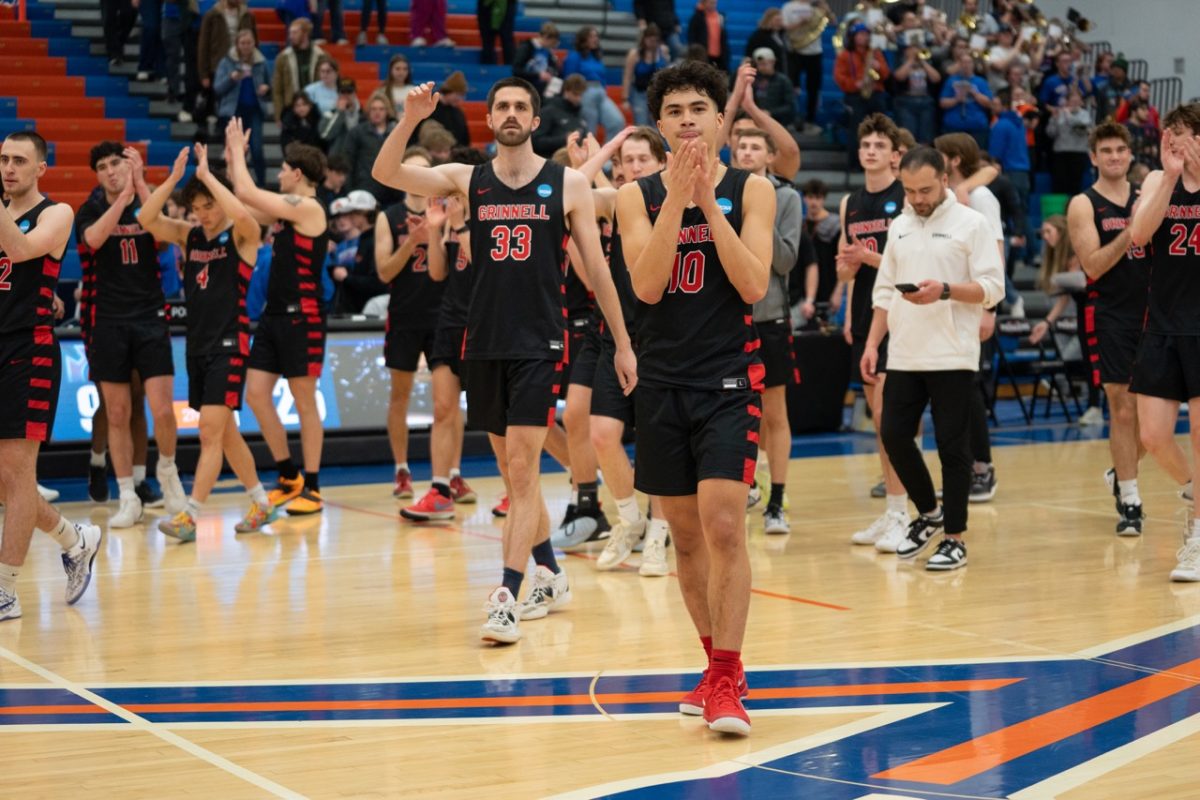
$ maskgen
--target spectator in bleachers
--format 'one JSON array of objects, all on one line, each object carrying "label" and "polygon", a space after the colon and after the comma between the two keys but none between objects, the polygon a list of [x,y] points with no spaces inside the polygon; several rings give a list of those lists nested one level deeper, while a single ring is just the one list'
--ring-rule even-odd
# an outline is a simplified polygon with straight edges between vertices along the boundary
[{"label": "spectator in bleachers", "polygon": [[787,77],[776,70],[777,64],[774,51],[768,47],[761,47],[753,52],[753,60],[756,70],[756,75],[752,84],[755,104],[783,126],[790,126],[795,121],[795,98],[794,89]]},{"label": "spectator in bleachers", "polygon": [[388,0],[363,0],[360,19],[360,31],[356,40],[358,45],[366,45],[368,41],[368,32],[372,9],[376,11],[378,30],[375,41],[377,45],[389,45],[386,34],[387,24]]},{"label": "spectator in bleachers", "polygon": [[200,23],[197,0],[166,0],[163,9],[162,35],[168,103],[180,103],[181,108],[176,117],[177,121],[186,123],[193,120],[192,114],[200,89],[197,54]]},{"label": "spectator in bleachers", "polygon": [[454,47],[455,43],[447,34],[447,0],[411,0],[410,7],[411,45],[415,47],[423,47],[430,43],[438,47]]},{"label": "spectator in bleachers", "polygon": [[280,118],[284,109],[290,107],[293,96],[315,79],[315,68],[318,60],[325,55],[321,48],[311,42],[312,24],[306,20],[297,20],[288,27],[289,46],[278,55],[275,61],[272,82],[272,100],[277,122]]},{"label": "spectator in bleachers", "polygon": [[329,56],[323,54],[317,57],[314,71],[316,79],[302,87],[303,91],[314,103],[323,116],[333,113],[336,109],[338,101],[339,68],[337,62]]},{"label": "spectator in bleachers", "polygon": [[554,23],[548,21],[543,23],[537,35],[522,42],[517,48],[512,67],[514,76],[524,79],[536,88],[539,94],[544,98],[548,96],[548,90],[556,78],[561,78],[557,57],[554,51],[558,48],[560,41],[560,32]]},{"label": "spectator in bleachers", "polygon": [[398,53],[392,56],[388,65],[388,76],[380,87],[388,96],[396,112],[397,116],[403,113],[405,103],[409,92],[416,88],[412,81],[410,62],[406,56]]},{"label": "spectator in bleachers", "polygon": [[124,48],[137,22],[137,9],[131,0],[101,0],[101,9],[106,55],[109,61],[109,66],[118,66],[124,63]]},{"label": "spectator in bleachers", "polygon": [[426,121],[421,127],[418,143],[429,155],[434,165],[450,162],[454,159],[453,152],[465,149],[473,149],[456,143],[454,136],[447,131],[442,125],[436,122]]},{"label": "spectator in bleachers", "polygon": [[280,146],[284,150],[290,142],[296,141],[324,150],[325,144],[319,133],[321,116],[320,112],[304,92],[300,91],[293,98],[291,106],[284,111],[281,119]]},{"label": "spectator in bleachers", "polygon": [[342,0],[316,0],[316,11],[313,19],[314,29],[313,35],[314,41],[322,44],[325,40],[323,34],[323,22],[327,9],[330,17],[330,37],[339,45],[349,44],[345,32]]},{"label": "spectator in bleachers", "polygon": [[748,38],[744,53],[745,57],[754,59],[754,55],[757,50],[764,47],[769,48],[774,53],[776,70],[784,76],[790,75],[790,68],[788,57],[788,45],[784,30],[782,14],[779,8],[769,7],[763,13],[756,29]]},{"label": "spectator in bleachers", "polygon": [[[847,138],[848,158],[852,168],[858,168],[858,145],[853,132],[857,130],[859,125],[869,114],[886,112],[885,82],[891,75],[883,52],[870,49],[871,33],[866,24],[857,21],[848,28],[844,48],[835,61],[834,80],[844,93],[844,101],[847,108],[847,130],[853,133]],[[867,64],[868,51],[872,53],[873,61]]]},{"label": "spectator in bleachers", "polygon": [[311,22],[316,13],[317,0],[276,0],[276,11],[279,18],[286,26],[298,19],[305,19]]},{"label": "spectator in bleachers", "polygon": [[698,44],[704,47],[709,63],[726,72],[729,68],[730,48],[723,15],[717,11],[717,0],[700,0],[689,22],[688,29],[688,44]]},{"label": "spectator in bleachers", "polygon": [[674,0],[633,0],[633,11],[637,20],[639,31],[644,31],[651,23],[657,27],[669,50],[671,59],[681,58],[684,48],[680,35],[681,28]]},{"label": "spectator in bleachers", "polygon": [[334,296],[331,305],[334,314],[360,314],[369,299],[388,293],[387,286],[379,280],[373,252],[367,253],[364,248],[374,249],[374,221],[379,203],[369,192],[352,190],[348,195],[333,202],[330,207],[331,222],[336,242],[330,249],[327,257],[326,268],[335,286]]},{"label": "spectator in bleachers", "polygon": [[1102,120],[1115,115],[1121,103],[1133,88],[1128,78],[1128,63],[1122,56],[1118,55],[1111,62],[1108,69],[1107,79],[1095,87],[1095,95],[1097,111],[1097,119]]},{"label": "spectator in bleachers", "polygon": [[1161,120],[1158,109],[1153,106],[1150,95],[1150,84],[1146,81],[1136,81],[1133,89],[1119,105],[1114,118],[1116,122],[1125,123],[1130,117],[1131,104],[1134,99],[1140,99],[1147,107],[1150,121],[1155,127],[1161,129]]},{"label": "spectator in bleachers", "polygon": [[588,85],[581,75],[573,74],[564,79],[561,95],[549,99],[541,106],[540,123],[532,135],[533,150],[539,155],[549,158],[558,150],[566,146],[568,136],[575,131],[585,135],[588,129],[581,115],[582,99]]},{"label": "spectator in bleachers", "polygon": [[975,74],[973,58],[969,52],[959,55],[957,75],[947,78],[943,86],[940,103],[943,110],[942,128],[943,132],[964,132],[972,136],[983,150],[987,148],[990,131],[990,118],[992,106],[992,96],[986,81]]},{"label": "spectator in bleachers", "polygon": [[464,73],[456,70],[448,76],[438,90],[441,95],[440,101],[428,118],[417,127],[416,132],[418,136],[423,127],[431,121],[438,123],[453,136],[457,144],[470,146],[470,133],[466,118],[461,106],[469,89]]},{"label": "spectator in bleachers", "polygon": [[1012,28],[1006,25],[1000,28],[997,37],[996,42],[987,53],[987,78],[989,86],[993,93],[1009,83],[1008,75],[1010,68],[1014,65],[1022,65],[1027,71],[1031,64],[1029,55],[1016,46],[1016,35]]},{"label": "spectator in bleachers", "polygon": [[1021,115],[1013,108],[1013,90],[1007,86],[998,90],[993,106],[996,120],[992,127],[987,150],[1008,178],[1025,208],[1029,208],[1029,199],[1031,188],[1031,163],[1027,141],[1027,131]]},{"label": "spectator in bleachers", "polygon": [[624,68],[622,85],[623,107],[632,114],[636,126],[652,126],[653,121],[648,108],[646,94],[651,80],[656,72],[670,65],[670,53],[668,48],[663,42],[659,28],[652,23],[641,29],[636,46],[627,53]]},{"label": "spectator in bleachers", "polygon": [[[977,35],[990,39],[995,36],[999,28],[999,24],[996,18],[991,14],[982,14],[979,9],[979,0],[963,0],[961,13],[958,20],[956,33],[968,40],[973,36]],[[968,27],[964,22],[973,20],[975,23],[974,27]]]},{"label": "spectator in bleachers", "polygon": [[326,163],[323,182],[317,189],[317,198],[328,212],[335,200],[347,194],[346,184],[351,167],[344,157],[339,154],[335,153],[329,156]]},{"label": "spectator in bleachers", "polygon": [[959,74],[960,57],[964,54],[970,55],[970,49],[966,40],[955,35],[948,42],[945,46],[934,49],[932,60],[941,75],[946,79]]},{"label": "spectator in bleachers", "polygon": [[1014,103],[1018,99],[1015,93],[1018,88],[1026,97],[1021,99],[1028,99],[1032,104],[1034,101],[1031,90],[1031,86],[1030,69],[1021,63],[1012,63],[1006,71],[1005,76],[1005,85],[1014,89]]},{"label": "spectator in bleachers", "polygon": [[263,126],[266,116],[266,98],[270,91],[270,72],[268,62],[257,46],[254,33],[247,29],[238,32],[234,45],[218,65],[213,85],[217,104],[218,130],[224,130],[232,116],[241,118],[244,129],[250,132],[251,159],[257,184],[260,188],[266,184],[266,164],[263,139]]},{"label": "spectator in bleachers", "polygon": [[931,92],[936,85],[941,82],[941,76],[917,46],[911,45],[904,48],[901,62],[893,73],[892,92],[897,124],[911,132],[917,142],[929,144],[933,139],[936,131],[936,114],[937,104]]},{"label": "spectator in bleachers", "polygon": [[338,149],[347,134],[361,123],[364,116],[362,107],[358,99],[356,82],[350,78],[340,78],[338,82],[337,97],[333,111],[323,114],[319,130],[320,135],[326,144],[326,148],[331,151]]},{"label": "spectator in bleachers", "polygon": [[384,141],[396,124],[395,111],[387,94],[381,89],[375,91],[368,100],[364,119],[356,126],[339,138],[338,145],[331,151],[343,155],[351,166],[351,171],[348,177],[348,187],[351,192],[364,191],[373,196],[382,206],[387,207],[401,199],[398,192],[381,184],[371,177],[371,170]]},{"label": "spectator in bleachers", "polygon": [[1161,169],[1160,153],[1161,131],[1151,118],[1149,103],[1136,96],[1129,104],[1129,117],[1124,124],[1129,130],[1132,138],[1131,149],[1136,161],[1152,169]]},{"label": "spectator in bleachers", "polygon": [[141,0],[138,9],[141,22],[141,26],[137,80],[144,81],[163,75],[165,71],[165,65],[162,38],[162,25],[163,9],[162,0]]},{"label": "spectator in bleachers", "polygon": [[822,33],[834,17],[825,0],[790,0],[783,5],[781,12],[788,42],[788,76],[797,91],[801,88],[801,76],[804,80],[805,104],[805,123],[809,133],[819,132],[816,123],[822,87],[824,66]]},{"label": "spectator in bleachers", "polygon": [[234,44],[235,37],[241,30],[250,30],[254,35],[255,42],[259,39],[256,23],[250,10],[239,0],[220,0],[205,14],[201,22],[197,51],[197,71],[205,94],[202,113],[196,115],[202,123],[209,112],[215,109],[215,99],[213,95],[213,83],[218,65],[226,56]]},{"label": "spectator in bleachers", "polygon": [[806,292],[806,299],[816,303],[825,302],[830,304],[830,319],[836,316],[841,307],[844,284],[838,280],[836,272],[836,259],[841,229],[840,216],[826,207],[828,188],[824,182],[818,179],[811,179],[804,184],[801,191],[805,204],[804,226],[815,250],[818,268],[817,288],[815,293]]},{"label": "spectator in bleachers", "polygon": [[593,26],[584,26],[577,32],[573,49],[564,60],[563,75],[581,74],[588,83],[582,101],[582,116],[590,131],[599,138],[599,127],[603,125],[607,137],[611,137],[625,127],[626,121],[620,110],[606,92],[606,67],[602,59],[599,32]]},{"label": "spectator in bleachers", "polygon": [[1052,192],[1071,195],[1082,191],[1084,176],[1089,167],[1089,152],[1088,135],[1093,123],[1092,113],[1083,105],[1083,98],[1078,86],[1070,86],[1065,104],[1054,108],[1046,129],[1047,134],[1053,142],[1053,157],[1051,162]]},{"label": "spectator in bleachers", "polygon": [[1046,107],[1052,109],[1066,104],[1068,95],[1072,87],[1077,88],[1082,96],[1087,96],[1088,92],[1081,80],[1074,72],[1074,57],[1069,50],[1062,50],[1054,58],[1055,72],[1043,79],[1039,93],[1039,100]]},{"label": "spectator in bleachers", "polygon": [[500,42],[503,64],[512,64],[514,60],[515,42],[515,20],[517,8],[517,0],[477,0],[477,18],[482,42],[481,59],[482,64],[495,64],[495,50],[497,37]]}]

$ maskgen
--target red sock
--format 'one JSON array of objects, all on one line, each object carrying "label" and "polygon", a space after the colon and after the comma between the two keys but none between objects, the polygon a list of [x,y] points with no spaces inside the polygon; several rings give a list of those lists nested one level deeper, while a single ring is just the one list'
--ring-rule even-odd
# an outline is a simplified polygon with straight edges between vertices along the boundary
[{"label": "red sock", "polygon": [[714,649],[710,661],[710,678],[714,683],[724,676],[737,683],[741,670],[740,651]]},{"label": "red sock", "polygon": [[710,636],[701,636],[700,639],[701,643],[706,654],[706,658],[707,662],[711,663],[713,650],[712,637]]}]

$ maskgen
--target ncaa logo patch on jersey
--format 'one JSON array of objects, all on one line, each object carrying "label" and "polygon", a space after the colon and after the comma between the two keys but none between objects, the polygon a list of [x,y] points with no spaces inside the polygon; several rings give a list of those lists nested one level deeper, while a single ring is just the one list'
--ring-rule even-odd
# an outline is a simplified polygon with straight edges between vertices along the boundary
[{"label": "ncaa logo patch on jersey", "polygon": [[717,205],[725,215],[731,213],[733,206],[733,202],[728,198],[721,197],[717,199]]},{"label": "ncaa logo patch on jersey", "polygon": [[883,209],[886,214],[894,214],[897,209],[897,204],[893,201],[889,201],[884,205]]},{"label": "ncaa logo patch on jersey", "polygon": [[219,237],[218,241],[222,244],[226,244],[229,239],[229,235],[228,231],[224,231]]},{"label": "ncaa logo patch on jersey", "polygon": [[23,233],[27,233],[30,228],[30,220],[22,220],[19,225],[19,230]]},{"label": "ncaa logo patch on jersey", "polygon": [[536,190],[538,195],[543,198],[547,198],[551,196],[553,192],[551,185],[543,183],[538,186]]}]

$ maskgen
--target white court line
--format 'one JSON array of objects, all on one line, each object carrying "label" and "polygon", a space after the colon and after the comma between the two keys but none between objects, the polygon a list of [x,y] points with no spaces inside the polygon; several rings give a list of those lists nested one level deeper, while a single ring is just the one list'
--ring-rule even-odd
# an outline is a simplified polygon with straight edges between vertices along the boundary
[{"label": "white court line", "polygon": [[304,795],[299,794],[232,762],[225,758],[158,726],[85,688],[1,646],[0,656],[48,681],[58,687],[66,690],[100,707],[131,724],[134,729],[148,733],[200,759],[277,797],[293,800],[304,800]]},{"label": "white court line", "polygon": [[1110,641],[1093,647],[1077,651],[1074,655],[1081,658],[1092,659],[1136,645],[1140,644],[1151,639],[1177,632],[1196,625],[1200,623],[1200,613],[1179,620]]}]

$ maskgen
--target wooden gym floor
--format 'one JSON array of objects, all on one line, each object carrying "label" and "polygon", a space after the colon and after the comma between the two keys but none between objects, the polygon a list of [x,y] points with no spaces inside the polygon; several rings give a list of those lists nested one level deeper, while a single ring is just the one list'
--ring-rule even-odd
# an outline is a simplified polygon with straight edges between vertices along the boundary
[{"label": "wooden gym floor", "polygon": [[[526,638],[511,648],[482,647],[477,638],[482,602],[499,574],[499,527],[488,512],[501,487],[497,478],[472,478],[480,504],[462,507],[456,524],[417,526],[400,521],[386,483],[327,486],[324,516],[275,522],[268,533],[236,537],[242,494],[215,494],[195,544],[181,545],[156,533],[154,516],[135,529],[107,532],[91,589],[74,609],[63,605],[64,578],[53,541],[36,539],[19,586],[25,617],[0,624],[0,761],[9,797],[316,797],[523,798],[553,796],[884,798],[1196,798],[1200,786],[1200,585],[1168,582],[1185,516],[1163,472],[1146,462],[1141,487],[1149,519],[1140,539],[1117,538],[1112,502],[1100,475],[1110,462],[1103,439],[1031,443],[1018,434],[994,451],[1000,489],[993,503],[971,507],[969,567],[943,576],[848,543],[849,535],[882,512],[882,501],[867,499],[879,469],[873,454],[795,458],[789,482],[791,535],[767,538],[757,512],[748,517],[754,591],[745,649],[754,732],[749,739],[723,739],[673,710],[676,697],[695,682],[702,656],[673,578],[641,579],[634,569],[599,575],[587,554],[565,558],[575,592],[570,608],[522,626]],[[561,474],[543,477],[553,517],[560,518],[569,488]],[[113,508],[66,502],[65,514],[103,524]]]}]

